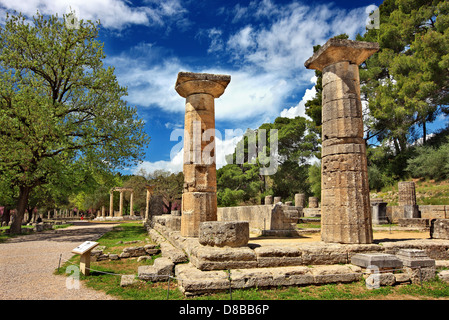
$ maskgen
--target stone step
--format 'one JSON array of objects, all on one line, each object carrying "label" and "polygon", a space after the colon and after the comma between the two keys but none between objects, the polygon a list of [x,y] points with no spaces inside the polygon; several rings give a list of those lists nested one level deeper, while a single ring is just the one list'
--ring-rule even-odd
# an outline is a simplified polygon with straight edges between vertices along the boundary
[{"label": "stone step", "polygon": [[196,268],[192,263],[187,264],[180,264],[175,267],[175,276],[178,281],[179,289],[187,296],[218,292],[234,289],[265,288],[283,286],[312,285],[316,285],[332,283],[348,283],[361,280],[363,276],[361,268],[351,265],[316,265],[311,267],[305,266],[285,267],[263,268],[239,269],[207,271],[202,271]]}]

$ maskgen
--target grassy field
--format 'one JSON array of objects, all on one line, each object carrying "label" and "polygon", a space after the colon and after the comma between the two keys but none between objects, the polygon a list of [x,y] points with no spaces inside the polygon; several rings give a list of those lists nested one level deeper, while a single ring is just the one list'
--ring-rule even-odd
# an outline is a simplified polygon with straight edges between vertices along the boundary
[{"label": "grassy field", "polygon": [[[449,181],[440,181],[428,180],[412,179],[415,181],[416,195],[418,205],[449,205]],[[381,198],[391,206],[398,204],[398,187],[396,182],[394,185],[383,188],[380,192],[371,192],[371,198]]]},{"label": "grassy field", "polygon": [[[443,299],[449,299],[449,284],[441,282],[437,277],[431,281],[424,282],[422,287],[417,284],[391,287],[384,287],[374,290],[367,289],[363,280],[349,284],[331,284],[319,286],[312,286],[264,289],[258,288],[246,290],[236,290],[232,291],[232,300],[369,300],[373,299],[378,300]],[[81,275],[80,279],[89,287],[103,291],[120,299],[129,300],[166,300],[168,295],[169,300],[230,300],[231,296],[229,292],[225,292],[195,297],[186,297],[179,291],[176,280],[172,280],[168,291],[168,282],[153,283],[140,281],[133,285],[126,287],[120,287],[121,274],[137,274],[138,265],[152,264],[157,255],[151,260],[138,263],[136,258],[122,259],[118,261],[100,261],[91,263],[91,275],[87,277]],[[117,227],[112,231],[104,235],[98,241],[100,246],[106,246],[104,252],[113,253],[121,252],[124,247],[142,245],[150,242],[145,229],[140,223],[125,223]],[[79,256],[74,256],[55,273],[65,275],[65,268],[70,264],[79,265]],[[139,241],[139,243],[127,244],[120,243],[127,241]]]}]

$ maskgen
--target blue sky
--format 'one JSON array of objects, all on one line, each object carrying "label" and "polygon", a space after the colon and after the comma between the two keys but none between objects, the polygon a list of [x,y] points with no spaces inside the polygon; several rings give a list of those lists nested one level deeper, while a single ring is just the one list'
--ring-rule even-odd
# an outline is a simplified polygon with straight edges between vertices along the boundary
[{"label": "blue sky", "polygon": [[[265,122],[272,122],[276,117],[304,115],[304,102],[314,96],[314,71],[305,69],[304,63],[312,54],[314,45],[323,44],[331,37],[343,33],[349,34],[351,39],[355,39],[356,34],[364,32],[368,14],[367,9],[382,4],[380,0],[338,1],[282,1],[278,0],[222,1],[141,0],[137,1],[119,0],[0,0],[0,13],[4,20],[4,11],[17,10],[30,17],[38,10],[43,14],[66,13],[72,8],[81,19],[100,20],[102,24],[99,40],[103,42],[106,55],[105,64],[114,66],[120,84],[128,87],[128,95],[125,99],[138,110],[139,117],[145,121],[145,129],[152,140],[145,150],[143,162],[137,167],[131,167],[122,172],[133,173],[142,168],[150,172],[156,169],[176,171],[182,170],[179,133],[184,123],[184,99],[175,92],[174,85],[179,71],[231,74],[231,81],[224,94],[215,101],[216,127],[223,137],[217,139],[217,167],[223,165],[221,157],[231,152],[235,143],[239,138],[237,129],[256,128]],[[170,140],[171,134],[175,140]]]}]

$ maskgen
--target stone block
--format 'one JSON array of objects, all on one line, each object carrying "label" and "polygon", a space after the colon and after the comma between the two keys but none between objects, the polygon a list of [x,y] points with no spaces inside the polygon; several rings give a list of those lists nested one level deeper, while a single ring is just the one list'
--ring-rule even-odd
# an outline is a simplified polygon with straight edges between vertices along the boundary
[{"label": "stone block", "polygon": [[203,245],[222,247],[226,246],[233,247],[239,247],[247,245],[249,238],[249,223],[246,221],[211,221],[209,222],[201,222],[199,230],[199,243]]},{"label": "stone block", "polygon": [[383,269],[393,269],[402,268],[403,264],[401,260],[397,257],[395,255],[382,253],[361,253],[355,255],[351,257],[351,263],[360,267],[367,268],[371,266],[375,266],[382,270]]},{"label": "stone block", "polygon": [[368,276],[365,281],[367,289],[376,289],[380,287],[381,286],[391,286],[395,284],[396,280],[395,275],[392,273],[386,272],[388,273],[373,273]]},{"label": "stone block", "polygon": [[315,284],[338,283],[345,283],[357,281],[361,279],[361,273],[355,272],[348,266],[344,265],[326,265],[322,266],[315,266],[309,269],[313,276]]},{"label": "stone block", "polygon": [[442,270],[444,271],[440,271],[438,274],[439,279],[444,282],[449,283],[449,270]]},{"label": "stone block", "polygon": [[168,242],[164,242],[160,244],[160,245],[162,253],[162,257],[164,257],[168,258],[175,263],[180,263],[185,262],[188,260],[187,256],[183,250],[172,245],[172,244]]},{"label": "stone block", "polygon": [[181,228],[181,235],[185,237],[198,237],[199,233],[199,226],[201,222],[210,221],[217,221],[217,197],[215,192],[184,192],[182,196],[182,205]]},{"label": "stone block", "polygon": [[428,281],[434,278],[436,274],[436,268],[434,267],[415,267],[413,268],[404,266],[404,268],[405,272],[409,274],[411,282],[414,284],[419,284],[424,281]]},{"label": "stone block", "polygon": [[419,228],[423,230],[429,230],[430,228],[430,219],[418,218],[399,218],[398,221],[399,226],[402,227],[415,227]]},{"label": "stone block", "polygon": [[168,280],[169,276],[173,276],[173,272],[174,264],[170,259],[163,257],[154,260],[153,265],[146,266],[142,266],[138,267],[138,278],[142,280],[150,281],[155,282]]},{"label": "stone block", "polygon": [[236,248],[226,247],[213,247],[200,245],[191,249],[190,254],[190,262],[196,267],[201,270],[224,270],[232,268],[254,268],[258,266],[257,258],[254,250],[247,247],[240,247]]},{"label": "stone block", "polygon": [[138,281],[139,280],[135,279],[135,275],[122,275],[121,277],[120,286],[123,287],[124,287],[137,283]]},{"label": "stone block", "polygon": [[352,118],[346,117],[348,118],[339,118],[328,120],[327,122],[323,122],[322,127],[322,134],[328,138],[352,137],[356,138],[363,134],[363,122],[362,118]]},{"label": "stone block", "polygon": [[420,218],[420,212],[417,205],[405,205],[403,206],[404,212],[404,218],[411,219],[416,218]]},{"label": "stone block", "polygon": [[389,223],[387,216],[387,209],[386,211],[387,203],[385,202],[373,202],[375,203],[371,203],[372,223],[373,224],[385,224]]},{"label": "stone block", "polygon": [[432,239],[449,239],[449,219],[433,219],[431,220],[430,231],[430,235]]},{"label": "stone block", "polygon": [[435,268],[435,260],[429,258],[426,254],[424,250],[414,249],[401,249],[395,254],[402,262],[404,266],[412,268],[421,267],[428,267]]}]

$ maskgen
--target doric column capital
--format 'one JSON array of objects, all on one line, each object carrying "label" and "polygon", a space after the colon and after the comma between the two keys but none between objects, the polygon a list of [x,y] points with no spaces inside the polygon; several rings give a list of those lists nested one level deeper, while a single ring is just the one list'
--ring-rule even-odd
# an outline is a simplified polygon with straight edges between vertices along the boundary
[{"label": "doric column capital", "polygon": [[359,65],[365,61],[366,59],[379,50],[379,44],[372,42],[355,41],[343,39],[330,39],[315,53],[304,63],[305,67],[309,69],[313,69],[321,71],[328,66],[338,62],[347,61],[352,64]]},{"label": "doric column capital", "polygon": [[177,80],[175,85],[175,89],[179,95],[185,98],[193,94],[199,94],[203,93],[212,95],[215,99],[221,96],[229,83],[231,78],[229,75],[221,75],[202,73],[183,72],[179,72]]}]

